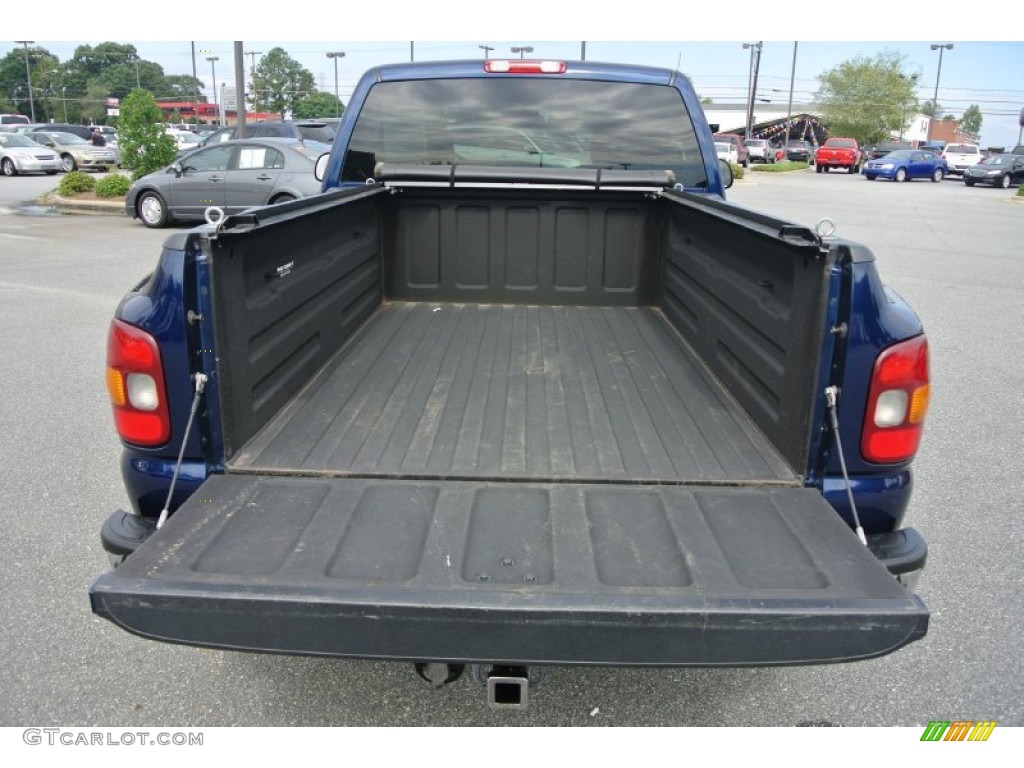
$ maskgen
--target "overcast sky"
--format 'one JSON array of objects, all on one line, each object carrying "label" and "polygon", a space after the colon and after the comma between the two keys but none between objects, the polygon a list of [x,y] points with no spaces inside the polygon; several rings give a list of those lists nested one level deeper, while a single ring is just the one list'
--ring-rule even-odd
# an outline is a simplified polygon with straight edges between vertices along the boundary
[{"label": "overcast sky", "polygon": [[[50,24],[53,18],[14,11],[11,37],[33,40],[64,61],[72,56],[76,45],[113,41],[134,43],[141,57],[161,64],[166,74],[192,74],[192,35],[199,29],[245,40],[244,50],[264,52],[278,45],[313,73],[319,88],[334,92],[334,63],[325,53],[344,50],[346,56],[338,61],[338,91],[345,102],[360,74],[375,65],[400,61],[483,58],[482,45],[492,46],[491,57],[512,56],[511,46],[533,46],[532,57],[578,59],[585,39],[587,60],[677,67],[691,77],[699,94],[719,102],[746,100],[750,55],[741,43],[764,40],[757,95],[784,104],[788,98],[794,57],[794,39],[803,37],[796,48],[794,103],[810,103],[818,87],[817,76],[846,59],[893,50],[905,57],[905,71],[919,75],[918,96],[923,101],[933,98],[939,60],[929,43],[954,42],[954,49],[943,51],[938,100],[944,111],[959,116],[968,105],[977,103],[983,112],[982,141],[985,145],[1016,145],[1020,112],[1024,105],[1024,42],[985,39],[986,33],[1024,29],[1023,4],[1015,3],[999,24],[980,18],[974,26],[962,24],[967,12],[958,12],[959,22],[944,30],[940,20],[925,19],[919,10],[884,8],[885,4],[856,3],[863,21],[846,33],[850,20],[835,10],[794,9],[775,12],[764,30],[741,18],[725,37],[722,32],[724,9],[757,8],[747,18],[763,13],[772,4],[742,2],[716,3],[696,12],[683,3],[642,3],[625,19],[576,19],[580,8],[591,8],[586,17],[598,16],[596,3],[573,2],[564,9],[555,2],[523,0],[507,4],[444,0],[412,4],[333,4],[318,20],[314,6],[305,5],[291,14],[287,5],[276,4],[257,21],[207,9],[163,21],[159,35],[131,21],[117,22],[110,33],[88,35],[89,15],[64,28]],[[196,40],[196,73],[208,88],[213,77],[207,56],[216,56],[216,81],[234,84],[233,42]],[[891,30],[913,30],[916,41],[858,42],[859,37],[884,37]],[[108,18],[132,19],[117,0],[104,11]],[[845,30],[836,41],[823,41],[824,30]],[[0,57],[18,46],[12,41],[1,41]],[[975,29],[979,39],[961,39]],[[885,27],[872,21],[887,18]]]}]

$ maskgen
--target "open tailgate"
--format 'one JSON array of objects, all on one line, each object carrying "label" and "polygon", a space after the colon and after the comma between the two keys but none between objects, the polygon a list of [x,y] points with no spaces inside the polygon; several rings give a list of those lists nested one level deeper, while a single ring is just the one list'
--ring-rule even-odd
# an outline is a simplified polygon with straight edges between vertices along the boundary
[{"label": "open tailgate", "polygon": [[212,476],[169,521],[117,569],[102,576],[89,589],[93,611],[132,632],[154,639],[228,649],[370,658],[548,664],[675,665],[745,665],[835,662],[883,655],[926,635],[928,612],[922,600],[900,586],[814,490],[796,487],[737,487],[547,483],[493,483],[429,480],[292,477],[236,474]]}]

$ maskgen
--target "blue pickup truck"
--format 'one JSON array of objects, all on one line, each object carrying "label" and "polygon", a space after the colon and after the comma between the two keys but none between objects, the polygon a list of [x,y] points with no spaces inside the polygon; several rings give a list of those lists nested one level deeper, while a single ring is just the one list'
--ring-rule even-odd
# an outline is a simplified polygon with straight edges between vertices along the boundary
[{"label": "blue pickup truck", "polygon": [[131,632],[158,640],[224,649],[413,661],[422,676],[441,686],[470,665],[487,684],[492,706],[524,706],[533,669],[554,665],[766,665],[838,662],[882,656],[926,635],[929,611],[912,589],[928,553],[923,537],[903,524],[929,392],[928,347],[919,318],[879,277],[871,250],[725,201],[732,174],[720,164],[698,98],[685,76],[668,70],[586,62],[489,60],[383,66],[366,73],[354,92],[331,153],[318,164],[324,192],[312,198],[247,211],[168,238],[154,271],[121,300],[108,335],[107,379],[132,511],[117,511],[102,525],[102,545],[118,564],[90,587],[92,610]]}]

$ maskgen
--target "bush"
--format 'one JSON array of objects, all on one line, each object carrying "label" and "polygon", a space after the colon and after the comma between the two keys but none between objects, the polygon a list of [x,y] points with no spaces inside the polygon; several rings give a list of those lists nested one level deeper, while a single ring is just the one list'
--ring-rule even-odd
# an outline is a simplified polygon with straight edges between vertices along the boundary
[{"label": "bush", "polygon": [[66,197],[73,196],[82,192],[91,191],[95,188],[96,184],[95,178],[83,171],[73,171],[66,174],[62,179],[58,187],[58,193],[62,196]]},{"label": "bush", "polygon": [[734,179],[738,180],[744,178],[745,171],[743,167],[735,163],[729,163],[733,173]]},{"label": "bush", "polygon": [[177,150],[175,140],[164,131],[162,124],[163,114],[152,95],[147,91],[135,89],[123,100],[120,107],[119,138],[124,167],[131,170],[135,179],[163,168],[173,162]]},{"label": "bush", "polygon": [[1016,195],[1018,197],[1024,198],[1024,184],[1021,184],[1018,188]]},{"label": "bush", "polygon": [[112,174],[103,178],[96,184],[95,189],[97,196],[107,198],[125,196],[128,190],[131,185],[131,181],[125,176],[121,174]]}]

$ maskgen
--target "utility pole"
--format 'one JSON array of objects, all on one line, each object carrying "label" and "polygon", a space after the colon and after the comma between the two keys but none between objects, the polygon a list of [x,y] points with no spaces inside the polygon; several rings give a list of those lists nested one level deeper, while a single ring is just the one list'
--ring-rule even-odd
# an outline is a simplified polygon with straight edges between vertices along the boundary
[{"label": "utility pole", "polygon": [[794,42],[793,56],[791,72],[791,80],[788,99],[787,114],[786,131],[783,146],[787,145],[790,138],[790,134],[792,126],[792,107],[795,78],[795,70],[796,64],[798,43]]},{"label": "utility pole", "polygon": [[255,57],[264,53],[260,51],[248,51],[243,54],[251,57],[251,77],[254,78],[255,76]]},{"label": "utility pole", "polygon": [[247,108],[245,96],[245,83],[243,42],[234,40],[235,89],[236,93],[235,99],[236,103],[236,138],[247,138],[246,128]]},{"label": "utility pole", "polygon": [[478,45],[478,47],[484,51],[484,60],[488,59],[490,51],[494,50],[494,47],[486,45]]},{"label": "utility pole", "polygon": [[414,41],[410,41],[410,62],[414,62]]},{"label": "utility pole", "polygon": [[953,43],[947,43],[945,44],[930,44],[930,50],[939,50],[939,59],[934,96],[932,102],[931,117],[928,128],[927,137],[929,144],[932,139],[937,106],[937,97],[941,73],[942,59],[944,50],[951,50],[955,47]]},{"label": "utility pole", "polygon": [[36,117],[34,109],[33,91],[31,77],[28,44],[34,44],[35,41],[14,41],[18,44],[24,45],[25,51],[26,75],[27,75],[28,91],[30,106],[30,111],[32,122],[36,123]]},{"label": "utility pole", "polygon": [[581,49],[580,60],[585,62],[586,58],[586,42],[581,40]]},{"label": "utility pole", "polygon": [[[763,45],[763,40],[756,43],[743,43],[743,48],[751,50],[750,59],[750,66],[748,74],[748,106],[746,123],[745,128],[745,138],[749,139],[751,136],[751,131],[753,120],[753,114],[757,76],[756,72],[759,67],[760,52]],[[757,64],[755,64],[755,50],[757,54]]]},{"label": "utility pole", "polygon": [[198,107],[199,103],[199,83],[197,75],[196,55],[195,48],[195,42],[191,40],[191,49],[194,91],[194,117],[196,127],[200,124]]}]

